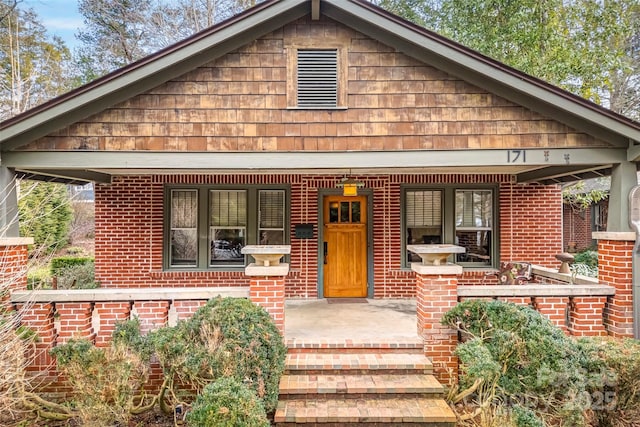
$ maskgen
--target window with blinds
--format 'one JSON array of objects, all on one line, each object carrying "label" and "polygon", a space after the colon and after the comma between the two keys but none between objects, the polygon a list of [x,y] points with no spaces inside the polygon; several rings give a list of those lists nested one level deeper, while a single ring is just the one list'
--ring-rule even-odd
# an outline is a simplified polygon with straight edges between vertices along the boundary
[{"label": "window with blinds", "polygon": [[258,194],[259,198],[258,224],[259,236],[259,244],[264,245],[277,245],[284,244],[285,232],[285,192],[282,190],[260,190]]},{"label": "window with blinds", "polygon": [[242,253],[242,248],[248,244],[286,244],[288,240],[288,219],[287,190],[284,186],[276,187],[258,186],[254,185],[243,188],[230,188],[199,185],[191,188],[175,187],[168,186],[166,193],[165,240],[164,267],[168,269],[194,269],[205,270],[215,268],[229,268],[233,269],[243,266],[248,259]]},{"label": "window with blinds", "polygon": [[170,219],[170,258],[169,262],[171,266],[195,266],[197,262],[198,250],[197,234],[198,204],[198,194],[196,190],[172,190],[170,197],[171,212]]},{"label": "window with blinds", "polygon": [[[442,190],[408,190],[405,194],[405,223],[407,244],[435,244],[442,243]],[[408,251],[407,256],[410,262],[416,262],[420,260],[418,256]]]},{"label": "window with blinds", "polygon": [[298,107],[312,108],[330,108],[337,107],[338,103],[338,53],[337,49],[299,49],[297,52],[297,103]]},{"label": "window with blinds", "polygon": [[466,253],[458,256],[459,261],[474,263],[479,263],[483,265],[491,265],[493,222],[493,192],[490,190],[456,190],[455,195],[455,208],[456,228],[455,232],[456,244],[465,247]]},{"label": "window with blinds", "polygon": [[246,191],[242,190],[223,191],[219,190],[210,190],[210,244],[211,248],[210,265],[233,264],[244,264],[244,255],[240,252],[246,243],[247,213],[247,196]]}]

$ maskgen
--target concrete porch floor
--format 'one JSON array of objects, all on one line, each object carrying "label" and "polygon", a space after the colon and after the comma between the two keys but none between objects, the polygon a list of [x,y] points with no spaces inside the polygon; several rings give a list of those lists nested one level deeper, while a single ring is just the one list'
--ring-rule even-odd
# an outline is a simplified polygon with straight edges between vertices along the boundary
[{"label": "concrete porch floor", "polygon": [[298,300],[292,299],[285,302],[285,338],[288,343],[305,341],[334,342],[352,341],[390,343],[413,343],[420,342],[417,332],[416,303],[415,299],[367,299],[365,303],[335,302],[330,304],[327,299],[305,300]]}]

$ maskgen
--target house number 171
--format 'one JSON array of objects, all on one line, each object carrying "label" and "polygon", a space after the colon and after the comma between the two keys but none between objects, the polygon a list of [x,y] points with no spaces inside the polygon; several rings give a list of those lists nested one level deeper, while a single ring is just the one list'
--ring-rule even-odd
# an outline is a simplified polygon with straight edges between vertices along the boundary
[{"label": "house number 171", "polygon": [[508,150],[507,153],[507,162],[510,163],[526,163],[526,150]]}]

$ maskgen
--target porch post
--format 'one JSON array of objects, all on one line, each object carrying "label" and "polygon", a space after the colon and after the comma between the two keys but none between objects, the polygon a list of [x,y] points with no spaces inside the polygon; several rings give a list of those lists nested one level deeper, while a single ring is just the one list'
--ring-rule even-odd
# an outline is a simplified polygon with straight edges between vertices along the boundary
[{"label": "porch post", "polygon": [[[33,238],[7,237],[2,237],[0,240],[0,291],[27,290],[27,273],[28,251],[28,245],[33,244]],[[6,297],[9,297],[7,292]],[[5,297],[3,292],[3,298]]]},{"label": "porch post", "polygon": [[267,311],[284,337],[285,327],[284,311],[285,305],[285,278],[289,271],[289,264],[284,263],[280,263],[280,259],[291,251],[291,245],[247,245],[242,250],[242,254],[249,254],[255,259],[255,263],[249,264],[245,269],[245,275],[249,276],[250,296],[250,300],[257,305],[261,306]]},{"label": "porch post", "polygon": [[615,295],[609,297],[604,309],[605,326],[608,334],[617,337],[633,337],[633,270],[632,265],[633,251],[636,235],[632,232],[594,232],[592,237],[598,241],[598,278],[600,282],[615,288]]},{"label": "porch post", "polygon": [[607,228],[607,232],[628,232],[632,231],[629,220],[629,195],[634,186],[638,184],[636,164],[632,162],[626,162],[612,166],[611,182],[608,205]]},{"label": "porch post", "polygon": [[4,166],[0,166],[0,237],[19,237],[18,213],[17,192],[17,180],[13,171]]},{"label": "porch post", "polygon": [[412,270],[416,272],[416,283],[417,317],[418,335],[423,338],[425,355],[430,358],[434,365],[434,375],[445,384],[450,380],[457,380],[458,363],[454,353],[458,340],[456,330],[444,326],[440,323],[443,315],[457,304],[457,292],[458,276],[462,274],[463,268],[458,265],[450,264],[433,266],[413,263]]}]

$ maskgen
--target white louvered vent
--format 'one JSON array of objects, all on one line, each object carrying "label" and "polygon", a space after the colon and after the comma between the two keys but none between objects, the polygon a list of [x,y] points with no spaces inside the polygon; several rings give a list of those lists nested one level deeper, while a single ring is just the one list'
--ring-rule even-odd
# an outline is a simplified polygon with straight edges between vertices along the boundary
[{"label": "white louvered vent", "polygon": [[338,74],[337,65],[337,49],[325,50],[302,49],[298,50],[297,95],[297,104],[299,107],[326,108],[337,107]]}]

